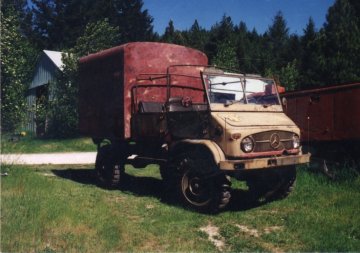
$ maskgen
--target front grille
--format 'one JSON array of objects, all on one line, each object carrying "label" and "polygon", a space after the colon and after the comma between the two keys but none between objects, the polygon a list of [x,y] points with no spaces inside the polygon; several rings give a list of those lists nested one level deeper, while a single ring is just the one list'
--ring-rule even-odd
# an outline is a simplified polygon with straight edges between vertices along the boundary
[{"label": "front grille", "polygon": [[293,147],[293,137],[294,133],[285,131],[266,131],[268,132],[263,132],[255,134],[252,135],[255,145],[253,152],[264,152],[277,150],[292,149]]}]

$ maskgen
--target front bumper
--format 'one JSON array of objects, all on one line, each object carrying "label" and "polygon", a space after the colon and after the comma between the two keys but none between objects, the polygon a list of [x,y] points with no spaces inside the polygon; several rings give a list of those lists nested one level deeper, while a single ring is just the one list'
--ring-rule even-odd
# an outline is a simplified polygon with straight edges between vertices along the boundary
[{"label": "front bumper", "polygon": [[307,154],[296,155],[282,156],[275,157],[259,158],[239,160],[228,160],[220,161],[219,165],[219,169],[229,171],[240,170],[263,169],[284,166],[302,164],[309,163],[311,154],[309,153]]}]

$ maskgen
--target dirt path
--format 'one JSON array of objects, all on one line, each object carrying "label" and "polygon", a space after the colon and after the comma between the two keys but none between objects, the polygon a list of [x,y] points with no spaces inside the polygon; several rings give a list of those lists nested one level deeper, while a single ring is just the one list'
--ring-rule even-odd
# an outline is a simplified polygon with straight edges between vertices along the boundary
[{"label": "dirt path", "polygon": [[96,152],[81,152],[75,153],[57,153],[35,154],[4,154],[0,155],[1,164],[19,164],[29,165],[52,164],[94,164],[96,157]]}]

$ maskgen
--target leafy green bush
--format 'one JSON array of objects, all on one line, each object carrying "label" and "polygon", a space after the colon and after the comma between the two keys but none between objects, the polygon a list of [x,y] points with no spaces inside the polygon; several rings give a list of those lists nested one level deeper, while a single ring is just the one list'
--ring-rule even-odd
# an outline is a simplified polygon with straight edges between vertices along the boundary
[{"label": "leafy green bush", "polygon": [[63,138],[64,137],[73,137],[79,134],[78,127],[78,59],[82,56],[102,50],[114,46],[118,41],[118,37],[117,28],[111,27],[109,24],[107,18],[106,20],[88,24],[82,37],[78,38],[75,47],[62,55],[62,59],[64,66],[63,70],[59,74],[57,79],[50,88],[53,95],[49,103],[49,123],[47,135],[51,137]]},{"label": "leafy green bush", "polygon": [[58,76],[56,81],[51,85],[50,89],[54,96],[50,99],[48,108],[49,123],[47,131],[47,135],[51,137],[63,138],[64,137],[73,137],[78,135],[78,120],[77,97],[78,93],[77,62],[77,58],[70,54],[62,54],[62,60],[64,64],[64,69]]},{"label": "leafy green bush", "polygon": [[35,55],[34,50],[23,35],[19,32],[19,14],[13,9],[11,8],[1,12],[1,127],[2,131],[12,132],[19,131],[25,122],[27,109],[27,104],[24,96],[27,89],[27,84],[32,71]]}]

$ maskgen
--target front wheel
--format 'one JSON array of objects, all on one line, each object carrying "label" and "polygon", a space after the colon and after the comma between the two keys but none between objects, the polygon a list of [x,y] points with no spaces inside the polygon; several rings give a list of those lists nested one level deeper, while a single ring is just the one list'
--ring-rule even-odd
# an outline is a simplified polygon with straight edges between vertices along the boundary
[{"label": "front wheel", "polygon": [[177,195],[184,205],[192,209],[202,212],[213,213],[225,208],[229,202],[231,196],[230,191],[230,183],[223,173],[218,170],[210,157],[203,155],[190,154],[185,154],[179,156],[172,160],[171,165],[167,167],[167,171],[165,179],[169,189]]},{"label": "front wheel", "polygon": [[96,159],[95,167],[98,183],[102,186],[108,188],[113,189],[119,186],[121,177],[124,171],[124,167],[122,163],[117,158],[116,153],[111,145],[106,145],[101,147],[98,151]]}]

